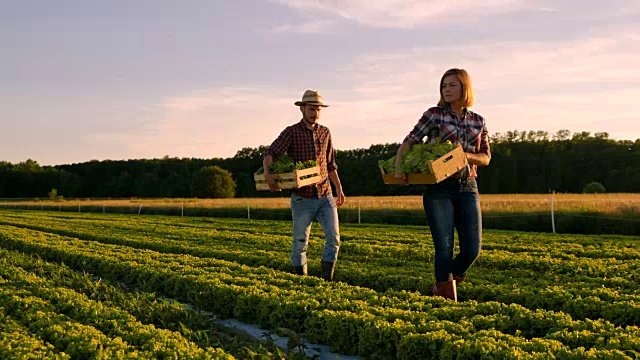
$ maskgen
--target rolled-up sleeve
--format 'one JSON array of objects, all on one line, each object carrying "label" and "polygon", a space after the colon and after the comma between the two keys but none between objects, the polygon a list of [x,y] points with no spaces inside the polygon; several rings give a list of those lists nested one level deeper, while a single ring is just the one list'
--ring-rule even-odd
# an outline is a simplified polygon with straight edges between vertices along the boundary
[{"label": "rolled-up sleeve", "polygon": [[422,116],[414,127],[412,131],[404,138],[403,142],[408,143],[412,145],[414,144],[421,143],[424,137],[427,136],[429,127],[433,122],[432,114],[428,111],[425,111]]},{"label": "rolled-up sleeve", "polygon": [[264,156],[271,155],[275,159],[286,151],[289,147],[291,143],[292,139],[292,128],[287,126],[281,133],[278,137],[266,150]]},{"label": "rolled-up sleeve", "polygon": [[488,132],[485,125],[482,130],[481,136],[480,147],[479,152],[486,154],[489,158],[490,160],[491,158],[491,154],[489,140]]}]

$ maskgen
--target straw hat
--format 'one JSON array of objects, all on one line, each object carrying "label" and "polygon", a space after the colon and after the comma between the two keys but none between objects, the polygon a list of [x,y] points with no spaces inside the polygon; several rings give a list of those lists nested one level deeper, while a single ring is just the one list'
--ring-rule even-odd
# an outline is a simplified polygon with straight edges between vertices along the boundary
[{"label": "straw hat", "polygon": [[330,105],[326,105],[323,103],[323,99],[322,97],[319,93],[318,91],[310,90],[306,90],[303,95],[302,100],[294,103],[296,106],[309,105],[318,105],[322,107],[327,107]]}]

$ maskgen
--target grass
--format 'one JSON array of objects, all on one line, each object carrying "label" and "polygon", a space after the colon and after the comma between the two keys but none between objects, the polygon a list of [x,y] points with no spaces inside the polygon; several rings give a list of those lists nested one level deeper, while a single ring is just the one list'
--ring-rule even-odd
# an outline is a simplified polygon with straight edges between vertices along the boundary
[{"label": "grass", "polygon": [[[635,235],[640,234],[640,192],[611,194],[481,194],[483,228],[507,230],[591,234],[612,234]],[[291,220],[290,201],[287,197],[271,198],[195,199],[166,198],[162,199],[74,199],[57,201],[34,199],[26,201],[0,200],[0,208],[23,210],[52,210],[77,212],[142,214],[246,218],[268,220]],[[341,223],[379,223],[409,225],[426,225],[427,221],[423,210],[421,196],[390,196],[386,197],[349,197],[339,211]],[[550,216],[553,199],[554,217]]]},{"label": "grass", "polygon": [[[526,213],[531,212],[550,212],[552,197],[555,211],[562,212],[590,212],[608,214],[640,214],[640,193],[613,193],[611,194],[546,194],[481,194],[481,201],[482,210],[487,213],[500,212]],[[0,206],[9,206],[14,205],[39,207],[57,205],[67,207],[71,206],[112,207],[132,207],[147,206],[151,207],[192,208],[240,208],[269,209],[282,209],[289,208],[290,204],[289,198],[284,197],[276,198],[244,198],[222,199],[167,198],[161,199],[124,199],[108,200],[76,199],[57,202],[36,199],[25,201],[0,201]],[[418,196],[397,196],[381,197],[364,196],[360,197],[348,197],[342,209],[381,210],[417,210],[422,209],[422,198]]]}]

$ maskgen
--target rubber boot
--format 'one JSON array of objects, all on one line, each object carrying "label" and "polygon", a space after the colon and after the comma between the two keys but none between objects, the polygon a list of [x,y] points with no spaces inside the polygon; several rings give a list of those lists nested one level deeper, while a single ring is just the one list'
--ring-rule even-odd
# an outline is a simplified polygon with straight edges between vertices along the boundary
[{"label": "rubber boot", "polygon": [[307,276],[308,275],[307,264],[305,263],[304,265],[300,266],[294,266],[294,274],[303,276]]},{"label": "rubber boot", "polygon": [[436,284],[433,288],[433,295],[440,296],[446,299],[453,300],[451,301],[457,302],[457,297],[456,280],[449,280],[451,281],[440,282],[436,283]]},{"label": "rubber boot", "polygon": [[323,261],[322,262],[321,267],[321,272],[322,278],[326,281],[330,282],[333,281],[335,262]]}]

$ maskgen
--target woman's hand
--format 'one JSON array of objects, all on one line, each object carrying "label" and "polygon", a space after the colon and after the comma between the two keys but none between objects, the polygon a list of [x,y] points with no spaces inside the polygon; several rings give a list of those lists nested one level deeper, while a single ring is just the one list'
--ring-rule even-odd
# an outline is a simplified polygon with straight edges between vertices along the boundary
[{"label": "woman's hand", "polygon": [[399,180],[401,185],[406,186],[404,185],[409,185],[408,182],[408,174],[401,172],[397,169],[396,168],[395,177],[395,178]]},{"label": "woman's hand", "polygon": [[398,149],[396,157],[395,168],[395,178],[401,182],[399,184],[404,186],[408,184],[408,175],[400,170],[400,165],[402,162],[403,156],[411,147],[411,143],[403,142]]}]

